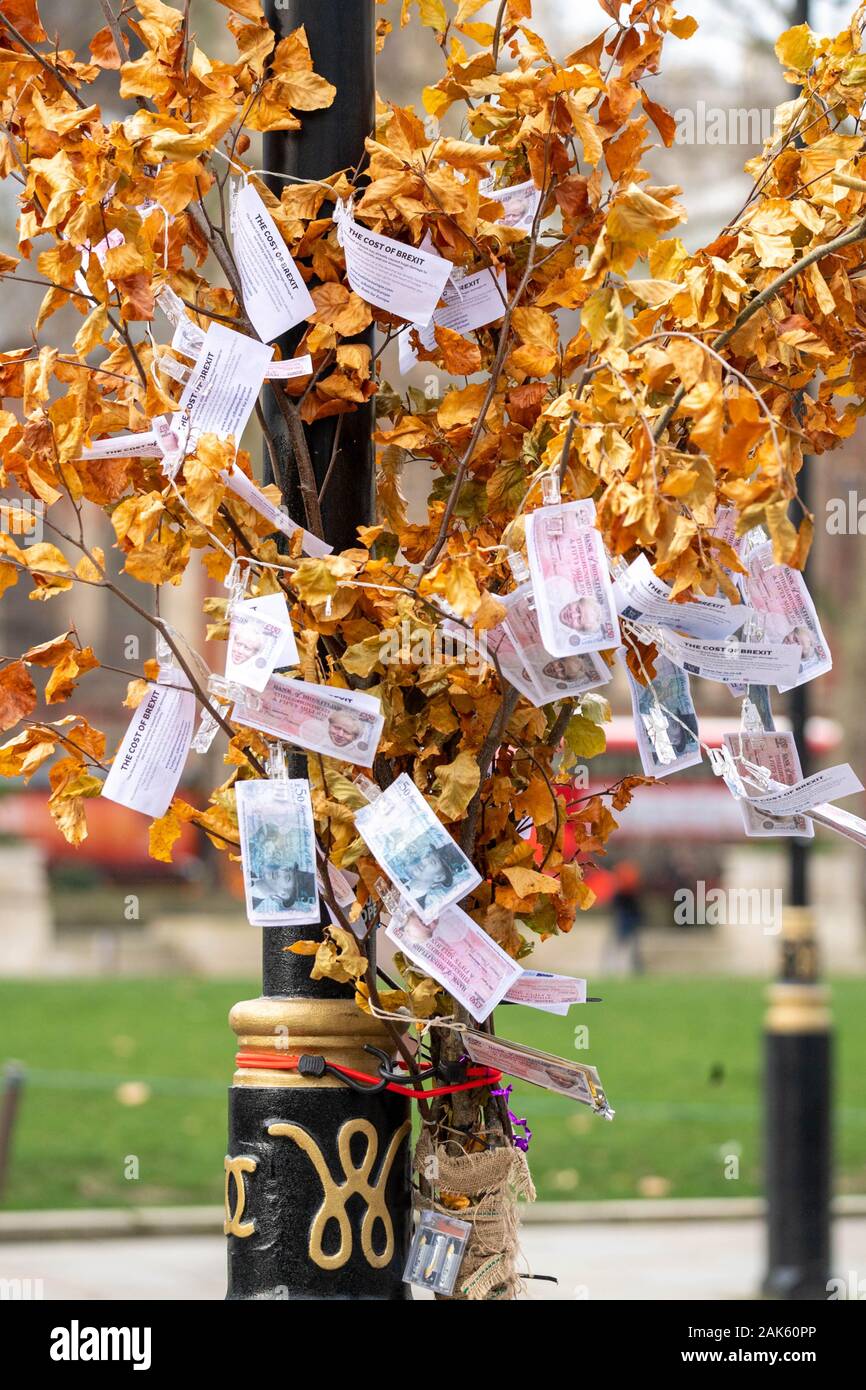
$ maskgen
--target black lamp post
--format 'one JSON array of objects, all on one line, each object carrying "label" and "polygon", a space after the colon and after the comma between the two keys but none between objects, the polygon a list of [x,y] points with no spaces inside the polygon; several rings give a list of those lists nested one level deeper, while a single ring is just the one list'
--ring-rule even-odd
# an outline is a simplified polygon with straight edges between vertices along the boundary
[{"label": "black lamp post", "polygon": [[[811,841],[802,839],[789,840],[789,901],[783,912],[779,977],[768,989],[769,1006],[765,1022],[765,1130],[768,1268],[762,1289],[766,1295],[789,1300],[826,1300],[831,1258],[832,1116],[832,1038],[828,988],[819,982],[819,964],[809,882]],[[806,776],[810,774],[808,742],[809,684],[792,689],[789,700],[791,726]],[[810,0],[794,0],[791,25],[809,23]],[[809,461],[805,458],[798,479],[798,491],[804,506],[809,507]]]},{"label": "black lamp post", "polygon": [[[317,1077],[279,1068],[281,1056],[310,1054],[365,1072],[376,1071],[364,1043],[391,1048],[380,1023],[356,1009],[350,987],[310,978],[310,959],[286,951],[295,940],[315,936],[316,928],[264,928],[262,997],[235,1005],[230,1020],[241,1050],[274,1054],[274,1067],[237,1067],[231,1088],[229,1150],[226,1160],[226,1234],[228,1239],[229,1299],[402,1299],[409,1295],[401,1280],[410,1226],[408,1101],[386,1091],[362,1095],[331,1075]],[[374,0],[270,0],[265,11],[279,39],[304,24],[317,71],[334,83],[338,93],[330,109],[303,114],[303,131],[264,136],[264,168],[302,178],[320,179],[359,163],[374,122]],[[327,419],[305,429],[319,488],[328,476],[322,507],[326,539],[339,550],[356,542],[355,527],[373,520],[372,411],[364,406],[350,415]],[[265,414],[288,478],[297,477],[292,450],[281,412],[268,400]],[[291,487],[285,501],[292,516],[304,518],[300,495]],[[293,755],[289,775],[305,776],[305,758]],[[292,335],[280,346],[291,356]]]}]

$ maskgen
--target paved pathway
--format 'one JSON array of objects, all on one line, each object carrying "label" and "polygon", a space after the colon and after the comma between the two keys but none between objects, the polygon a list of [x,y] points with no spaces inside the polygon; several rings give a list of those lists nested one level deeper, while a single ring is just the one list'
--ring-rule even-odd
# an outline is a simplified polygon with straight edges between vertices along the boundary
[{"label": "paved pathway", "polygon": [[[763,1272],[763,1226],[754,1220],[611,1223],[561,1226],[534,1225],[524,1229],[523,1250],[534,1272],[557,1275],[560,1284],[529,1283],[530,1296],[535,1299],[656,1300],[684,1299],[721,1300],[753,1297]],[[223,1238],[211,1235],[0,1243],[0,1279],[42,1279],[44,1298],[52,1300],[132,1300],[221,1299],[224,1295],[225,1248]],[[848,1281],[849,1271],[866,1282],[866,1219],[847,1217],[836,1222],[835,1273]]]}]

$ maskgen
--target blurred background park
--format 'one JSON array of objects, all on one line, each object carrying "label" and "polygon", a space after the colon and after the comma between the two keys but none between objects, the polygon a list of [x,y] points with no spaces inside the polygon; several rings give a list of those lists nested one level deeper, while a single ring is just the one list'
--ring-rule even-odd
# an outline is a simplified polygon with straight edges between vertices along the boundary
[{"label": "blurred background park", "polygon": [[[246,924],[238,869],[187,826],[171,867],[147,859],[147,820],[114,804],[88,803],[89,839],[73,851],[54,830],[39,773],[27,788],[0,780],[0,1059],[22,1076],[2,1180],[1,1210],[217,1203],[222,1195],[226,1087],[232,1070],[233,1040],[225,1019],[232,1002],[259,994],[260,931]],[[589,978],[589,994],[603,999],[560,1017],[504,1006],[496,1018],[499,1033],[597,1066],[618,1116],[612,1125],[547,1092],[517,1085],[511,1104],[533,1129],[530,1159],[540,1198],[552,1201],[750,1197],[763,1192],[761,1037],[765,987],[777,972],[781,948],[776,926],[763,921],[675,921],[675,894],[698,887],[788,892],[788,841],[745,841],[736,805],[705,763],[638,792],[593,882],[599,899],[566,937],[541,944],[531,964]],[[751,185],[742,168],[772,129],[772,108],[792,95],[773,52],[773,40],[792,20],[790,5],[773,0],[693,0],[683,8],[701,23],[695,38],[667,46],[664,74],[649,81],[650,94],[676,114],[679,134],[672,148],[650,156],[657,182],[681,185],[689,219],[682,236],[691,248],[705,244],[738,212]],[[866,732],[862,711],[866,656],[866,565],[856,503],[865,496],[859,434],[840,450],[810,464],[816,531],[808,582],[833,652],[833,671],[810,685],[806,738],[812,768],[848,761],[866,781]],[[863,902],[865,852],[820,831],[811,849],[811,884],[823,973],[831,984],[835,1036],[835,1192],[866,1195],[866,927]],[[0,649],[12,655],[73,625],[109,667],[82,682],[77,708],[119,739],[128,664],[151,655],[152,637],[94,587],[41,605],[9,593],[0,608]],[[439,61],[430,30],[397,28],[398,3],[382,8],[396,23],[379,65],[382,96],[414,103]],[[593,0],[534,0],[534,24],[559,56],[578,48],[608,22]],[[203,572],[190,573],[182,586],[163,593],[161,614],[187,635],[213,669],[221,669],[222,647],[206,642],[202,600],[215,590]],[[614,684],[607,752],[589,764],[590,789],[640,769],[627,691]],[[711,744],[739,723],[739,703],[723,688],[702,683],[695,693],[703,738]],[[26,346],[39,291],[6,283],[0,337],[4,350]],[[81,50],[96,24],[92,6],[41,0],[45,27]],[[221,57],[225,11],[210,0],[193,0],[193,26],[205,51]],[[640,930],[626,942],[616,933],[616,892],[624,867],[639,902]],[[204,760],[191,755],[181,792],[198,803],[216,780]],[[814,2],[811,23],[821,33],[841,28],[851,4]],[[0,246],[14,245],[14,184],[0,189]],[[74,335],[78,318],[62,310],[38,341]],[[403,486],[413,505],[423,504],[427,478],[404,475]],[[91,538],[110,547],[111,529],[95,523]],[[773,696],[779,725],[785,728],[786,696]],[[842,499],[850,525],[830,525]],[[384,374],[397,382],[396,358],[387,358]],[[424,389],[424,366],[409,380]],[[845,805],[863,815],[863,797]]]}]

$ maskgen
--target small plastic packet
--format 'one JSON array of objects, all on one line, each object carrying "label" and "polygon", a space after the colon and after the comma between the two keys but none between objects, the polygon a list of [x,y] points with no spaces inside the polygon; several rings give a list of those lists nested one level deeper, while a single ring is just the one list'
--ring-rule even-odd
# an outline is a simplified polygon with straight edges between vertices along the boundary
[{"label": "small plastic packet", "polygon": [[442,1295],[450,1295],[454,1289],[471,1230],[471,1224],[448,1215],[425,1210],[421,1215],[410,1250],[403,1276],[403,1282],[425,1288]]}]

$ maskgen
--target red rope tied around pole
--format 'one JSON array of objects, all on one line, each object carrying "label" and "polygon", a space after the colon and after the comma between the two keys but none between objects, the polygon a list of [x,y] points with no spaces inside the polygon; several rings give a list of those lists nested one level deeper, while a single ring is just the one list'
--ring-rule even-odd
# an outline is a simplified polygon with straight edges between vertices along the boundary
[{"label": "red rope tied around pole", "polygon": [[[502,1078],[502,1073],[495,1069],[478,1065],[468,1065],[466,1069],[467,1080],[459,1083],[434,1087],[428,1090],[417,1089],[387,1080],[381,1088],[415,1099],[425,1099],[480,1087],[498,1085]],[[302,1056],[270,1052],[241,1051],[236,1054],[236,1064],[239,1068],[250,1069],[298,1070]],[[369,1084],[371,1089],[383,1079],[375,1075],[323,1060],[328,1071],[322,1073],[345,1078],[348,1084],[353,1080]]]}]

